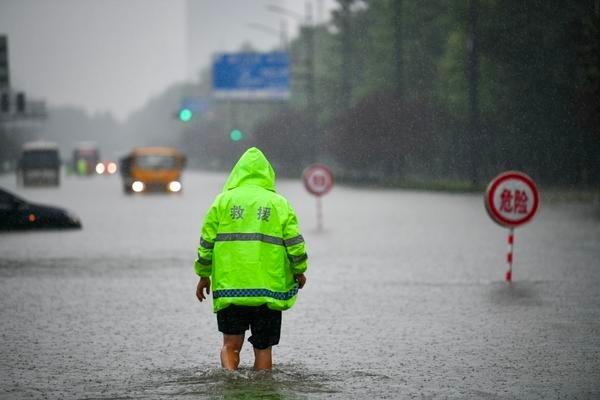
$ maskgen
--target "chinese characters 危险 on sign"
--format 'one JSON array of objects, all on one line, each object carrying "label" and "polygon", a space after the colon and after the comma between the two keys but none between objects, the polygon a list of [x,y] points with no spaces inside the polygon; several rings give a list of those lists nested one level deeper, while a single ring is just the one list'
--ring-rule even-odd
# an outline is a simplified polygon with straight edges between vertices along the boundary
[{"label": "chinese characters \u5371\u9669 on sign", "polygon": [[486,209],[491,218],[500,225],[513,228],[529,222],[533,218],[539,207],[539,194],[536,186],[534,182],[530,177],[523,173],[515,171],[508,171],[497,176],[489,185],[485,197]]}]

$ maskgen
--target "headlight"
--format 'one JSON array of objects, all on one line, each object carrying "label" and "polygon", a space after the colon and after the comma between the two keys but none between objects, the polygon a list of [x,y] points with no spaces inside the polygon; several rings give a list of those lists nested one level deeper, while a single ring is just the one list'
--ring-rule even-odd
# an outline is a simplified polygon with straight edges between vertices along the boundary
[{"label": "headlight", "polygon": [[105,167],[103,163],[98,163],[95,168],[96,172],[101,175],[102,174],[105,172]]},{"label": "headlight", "polygon": [[141,192],[144,190],[144,186],[143,182],[139,181],[134,181],[132,184],[132,190],[137,193]]},{"label": "headlight", "polygon": [[116,173],[117,169],[117,167],[116,163],[112,162],[110,162],[107,167],[107,171],[109,174],[113,174]]},{"label": "headlight", "polygon": [[181,190],[182,186],[180,182],[176,181],[173,181],[169,183],[168,187],[169,191],[174,192],[178,192]]}]

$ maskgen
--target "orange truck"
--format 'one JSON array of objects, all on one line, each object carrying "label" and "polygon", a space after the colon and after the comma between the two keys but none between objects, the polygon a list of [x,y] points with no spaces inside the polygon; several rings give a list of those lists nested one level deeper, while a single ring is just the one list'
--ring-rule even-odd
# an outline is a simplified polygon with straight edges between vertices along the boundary
[{"label": "orange truck", "polygon": [[182,171],[185,165],[185,156],[175,148],[171,147],[137,147],[130,153],[120,160],[120,171],[123,181],[123,188],[125,193],[130,194],[134,193],[153,192],[180,193],[182,189],[181,177]]}]

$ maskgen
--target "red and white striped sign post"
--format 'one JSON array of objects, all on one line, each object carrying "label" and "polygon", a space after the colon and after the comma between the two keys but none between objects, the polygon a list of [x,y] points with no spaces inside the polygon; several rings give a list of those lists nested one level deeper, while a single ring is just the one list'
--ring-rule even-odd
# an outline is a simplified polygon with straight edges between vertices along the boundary
[{"label": "red and white striped sign post", "polygon": [[313,164],[306,168],[303,174],[303,182],[307,191],[315,196],[317,200],[317,230],[322,231],[322,214],[321,197],[329,192],[333,185],[333,175],[330,169],[326,166],[322,164]]},{"label": "red and white striped sign post", "polygon": [[490,182],[486,191],[485,200],[486,209],[490,217],[501,226],[509,228],[507,261],[508,265],[508,270],[505,276],[506,282],[512,282],[512,273],[514,242],[514,229],[532,220],[539,207],[540,201],[539,193],[533,180],[524,173],[516,171],[507,171],[499,175]]}]

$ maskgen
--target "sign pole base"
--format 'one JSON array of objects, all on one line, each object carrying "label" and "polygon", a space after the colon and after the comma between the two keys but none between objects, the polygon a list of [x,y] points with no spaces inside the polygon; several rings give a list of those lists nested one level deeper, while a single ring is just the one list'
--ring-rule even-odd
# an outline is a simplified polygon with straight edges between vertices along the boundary
[{"label": "sign pole base", "polygon": [[508,266],[508,270],[505,275],[505,278],[506,282],[512,282],[512,271],[513,257],[514,235],[514,229],[512,226],[509,231],[509,234],[507,239],[508,243],[508,249],[507,258]]},{"label": "sign pole base", "polygon": [[322,231],[322,212],[321,197],[319,196],[317,196],[316,200],[317,204],[316,208],[317,212],[317,231],[320,232]]}]

